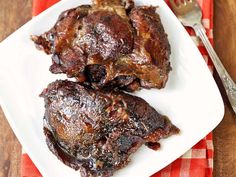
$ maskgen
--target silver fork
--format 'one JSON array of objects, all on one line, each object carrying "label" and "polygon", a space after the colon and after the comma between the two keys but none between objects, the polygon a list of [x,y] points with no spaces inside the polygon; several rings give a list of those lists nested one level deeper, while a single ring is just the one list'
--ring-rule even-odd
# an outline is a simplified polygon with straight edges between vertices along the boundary
[{"label": "silver fork", "polygon": [[196,0],[178,0],[175,2],[174,0],[170,0],[170,3],[174,12],[183,25],[186,26],[192,27],[195,31],[197,36],[200,37],[208,52],[217,71],[221,79],[227,94],[228,98],[235,113],[236,113],[236,86],[234,82],[224,67],[209,41],[204,28],[201,23],[202,16],[202,12]]}]

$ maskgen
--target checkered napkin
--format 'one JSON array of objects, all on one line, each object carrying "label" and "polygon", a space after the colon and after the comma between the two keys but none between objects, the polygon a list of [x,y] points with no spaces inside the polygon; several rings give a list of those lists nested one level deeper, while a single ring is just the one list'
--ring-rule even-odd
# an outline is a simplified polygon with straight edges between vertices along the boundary
[{"label": "checkered napkin", "polygon": [[[153,177],[212,177],[213,165],[213,151],[212,132],[203,139],[182,156],[166,167],[152,176]],[[202,22],[206,30],[209,39],[212,43],[213,41],[213,0],[198,0],[203,12],[203,18]],[[29,157],[26,153],[23,153],[22,158],[21,176],[24,177],[42,177],[42,176]],[[205,60],[208,65],[210,70],[213,71],[213,67],[209,57],[206,50],[202,44],[196,36],[193,30],[189,28],[186,28],[192,38],[198,47]],[[37,15],[41,12],[60,0],[34,0],[33,9],[33,16]],[[168,0],[167,0],[167,4],[169,4]]]}]

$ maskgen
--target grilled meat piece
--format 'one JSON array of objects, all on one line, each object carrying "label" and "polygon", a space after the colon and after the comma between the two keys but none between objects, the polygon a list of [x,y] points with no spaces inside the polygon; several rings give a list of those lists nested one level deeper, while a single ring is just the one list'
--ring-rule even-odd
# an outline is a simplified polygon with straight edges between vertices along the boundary
[{"label": "grilled meat piece", "polygon": [[32,39],[35,43],[38,49],[42,49],[48,54],[52,54],[52,60],[53,64],[51,65],[50,70],[53,73],[66,73],[70,77],[76,76],[83,72],[86,65],[86,58],[83,51],[77,47],[73,47],[73,42],[76,34],[77,34],[79,29],[83,26],[82,22],[84,17],[88,16],[88,11],[92,8],[88,5],[84,5],[77,8],[68,10],[62,13],[59,17],[58,21],[54,27],[49,31],[40,36],[32,36]]},{"label": "grilled meat piece", "polygon": [[138,7],[133,8],[130,14],[130,18],[134,27],[135,27],[136,31],[134,42],[135,42],[134,47],[133,54],[131,54],[133,63],[135,63],[137,67],[136,71],[142,74],[137,74],[137,77],[140,78],[141,86],[147,88],[163,88],[168,80],[168,74],[171,69],[169,60],[170,52],[170,46],[159,16],[159,15],[155,13],[156,9],[155,7],[149,7],[144,6]]},{"label": "grilled meat piece", "polygon": [[159,16],[156,12],[156,7],[141,6],[135,7],[133,0],[94,0],[91,6],[85,5],[63,12],[55,25],[52,29],[40,36],[32,36],[32,39],[38,48],[43,50],[48,54],[52,54],[52,59],[53,63],[50,68],[51,72],[56,74],[61,73],[66,73],[68,77],[76,77],[79,81],[90,85],[94,88],[113,87],[138,89],[139,87],[152,88],[163,88],[168,80],[168,74],[171,69],[169,60],[170,52],[170,46]]},{"label": "grilled meat piece", "polygon": [[161,138],[165,138],[179,132],[178,128],[171,124],[168,118],[159,114],[146,102],[142,99],[122,92],[106,91],[95,90],[70,81],[56,81],[48,86],[41,95],[45,101],[45,123],[44,130],[46,137],[48,146],[53,153],[63,162],[67,165],[81,172],[82,176],[89,177],[94,177],[98,176],[109,177],[117,170],[127,165],[129,161],[129,156],[137,150],[141,145],[145,144],[153,148],[158,146],[158,142]]}]

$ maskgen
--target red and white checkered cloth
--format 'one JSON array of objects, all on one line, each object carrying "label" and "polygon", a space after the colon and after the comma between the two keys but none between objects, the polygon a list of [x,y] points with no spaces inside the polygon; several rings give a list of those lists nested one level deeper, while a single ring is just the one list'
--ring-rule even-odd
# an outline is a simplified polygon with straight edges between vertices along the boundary
[{"label": "red and white checkered cloth", "polygon": [[[213,151],[212,132],[203,139],[191,149],[182,156],[166,167],[152,176],[153,177],[212,177],[213,167]],[[198,0],[203,12],[203,18],[202,22],[206,30],[209,39],[213,44],[213,0]],[[21,176],[24,177],[42,177],[42,176],[29,157],[25,152],[22,156],[22,161]],[[196,36],[193,30],[187,27],[187,30],[198,47],[200,51],[208,65],[210,70],[213,71],[213,67],[209,57],[206,50],[202,44]],[[37,15],[41,12],[60,0],[34,0],[33,11],[33,16]],[[168,0],[167,0],[167,4],[169,4]]]}]

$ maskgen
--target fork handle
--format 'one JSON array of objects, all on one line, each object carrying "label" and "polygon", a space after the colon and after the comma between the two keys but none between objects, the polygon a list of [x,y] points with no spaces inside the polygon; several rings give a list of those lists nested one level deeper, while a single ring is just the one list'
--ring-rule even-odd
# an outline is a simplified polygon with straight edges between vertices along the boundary
[{"label": "fork handle", "polygon": [[214,50],[205,32],[205,30],[202,24],[195,24],[193,27],[196,33],[196,35],[200,37],[208,52],[217,71],[221,79],[225,89],[230,102],[233,109],[236,114],[236,86],[233,80],[230,76],[221,62],[220,59]]}]

